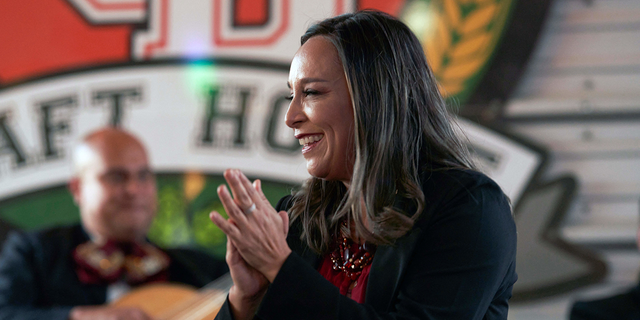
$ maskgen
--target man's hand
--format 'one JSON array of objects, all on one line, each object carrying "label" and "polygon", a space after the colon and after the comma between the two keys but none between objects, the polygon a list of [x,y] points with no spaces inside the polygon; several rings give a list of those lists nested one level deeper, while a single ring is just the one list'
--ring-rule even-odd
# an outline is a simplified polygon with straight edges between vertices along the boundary
[{"label": "man's hand", "polygon": [[79,306],[72,309],[69,315],[69,320],[124,320],[128,319],[135,320],[152,320],[152,318],[139,308],[129,307],[94,306]]}]

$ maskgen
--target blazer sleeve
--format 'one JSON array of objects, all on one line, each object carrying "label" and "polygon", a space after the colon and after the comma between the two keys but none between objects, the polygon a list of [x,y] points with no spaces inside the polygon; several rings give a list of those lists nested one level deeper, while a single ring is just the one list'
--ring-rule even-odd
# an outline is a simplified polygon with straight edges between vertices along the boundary
[{"label": "blazer sleeve", "polygon": [[38,279],[36,279],[37,241],[32,237],[23,233],[14,232],[8,236],[0,257],[0,319],[22,319],[26,320],[33,319],[41,319],[64,320],[68,318],[72,306],[65,306],[46,308],[42,308],[36,307],[39,292]]},{"label": "blazer sleeve", "polygon": [[[291,254],[270,286],[257,312],[259,319],[392,319],[506,319],[508,306],[512,286],[515,281],[515,259],[516,237],[515,227],[508,202],[499,187],[489,179],[488,183],[477,183],[456,188],[441,202],[431,201],[426,204],[437,209],[433,212],[424,212],[425,218],[418,221],[410,233],[417,233],[417,239],[400,274],[385,272],[385,264],[405,262],[379,261],[377,267],[375,260],[369,280],[365,304],[360,304],[340,294],[337,288],[321,276],[318,272],[296,253]],[[397,283],[397,286],[371,287],[374,267],[386,283]],[[373,295],[389,295],[383,303],[372,304]],[[399,253],[404,249],[399,245],[388,249]],[[388,260],[395,260],[392,254]]]}]

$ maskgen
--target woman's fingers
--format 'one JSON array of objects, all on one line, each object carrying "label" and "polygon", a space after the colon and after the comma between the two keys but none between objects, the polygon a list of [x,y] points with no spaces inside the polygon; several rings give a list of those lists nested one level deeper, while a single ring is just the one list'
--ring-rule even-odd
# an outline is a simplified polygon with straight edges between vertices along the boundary
[{"label": "woman's fingers", "polygon": [[250,209],[255,202],[250,195],[251,192],[254,191],[252,187],[247,190],[242,180],[241,176],[244,177],[244,176],[239,170],[235,169],[227,169],[224,174],[225,179],[229,185],[230,188],[233,195],[233,199],[242,211],[245,212]]},{"label": "woman's fingers", "polygon": [[[257,178],[252,184],[250,181],[242,172],[238,171],[237,177],[241,180],[244,189],[257,205],[257,207],[263,209],[263,207],[267,207],[273,210],[268,200],[264,194],[261,187],[261,181]],[[284,234],[287,235],[289,226],[289,222],[288,215],[285,210],[277,214],[280,216]]]},{"label": "woman's fingers", "polygon": [[[267,211],[272,210],[272,206],[262,191],[261,186],[261,181],[257,180],[252,184],[250,180],[239,170],[235,169],[230,169],[225,172],[225,176],[234,196],[235,201],[243,212],[247,212],[248,209],[252,211],[256,209],[266,209]],[[254,204],[256,208],[250,209]]]},{"label": "woman's fingers", "polygon": [[264,195],[261,188],[261,184],[260,180],[257,180],[252,184],[250,180],[241,172],[239,172],[239,178],[245,190],[247,191],[248,195],[256,205],[258,209],[265,208],[272,208],[272,206]]},{"label": "woman's fingers", "polygon": [[[259,198],[264,202],[270,204],[268,200],[264,194],[262,190],[261,184],[261,180],[257,179],[252,184],[257,193]],[[288,234],[289,224],[289,220],[288,213],[285,211],[280,211],[282,212],[278,212],[278,214],[282,220],[283,226],[284,235],[286,236]]]},{"label": "woman's fingers", "polygon": [[269,202],[264,193],[262,190],[261,181],[260,179],[256,179],[253,183],[253,186],[261,200],[268,203]]},{"label": "woman's fingers", "polygon": [[221,184],[217,190],[218,195],[228,216],[235,221],[236,225],[241,228],[247,223],[247,217],[238,206],[225,186]]},{"label": "woman's fingers", "polygon": [[227,236],[226,253],[225,257],[228,265],[232,265],[237,256],[237,250],[234,245],[233,247],[232,241],[228,235]]},{"label": "woman's fingers", "polygon": [[240,232],[237,227],[221,216],[218,212],[214,211],[213,210],[210,214],[210,218],[215,225],[219,228],[227,235],[233,239],[235,239],[240,236]]},{"label": "woman's fingers", "polygon": [[227,235],[227,243],[226,247],[227,247],[225,259],[228,265],[231,266],[235,265],[239,263],[244,263],[242,258],[239,252],[235,246],[233,240],[231,236]]},{"label": "woman's fingers", "polygon": [[282,219],[284,235],[286,236],[288,234],[289,224],[289,220],[288,213],[285,211],[282,211],[278,212],[278,214],[281,218]]}]

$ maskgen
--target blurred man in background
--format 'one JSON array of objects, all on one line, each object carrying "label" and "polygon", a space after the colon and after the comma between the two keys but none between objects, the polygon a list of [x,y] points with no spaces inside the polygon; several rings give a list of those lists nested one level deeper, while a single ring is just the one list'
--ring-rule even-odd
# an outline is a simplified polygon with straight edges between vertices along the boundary
[{"label": "blurred man in background", "polygon": [[145,236],[155,215],[157,200],[155,178],[151,170],[145,149],[139,140],[123,130],[112,128],[105,128],[90,134],[75,148],[73,157],[75,174],[69,183],[69,188],[80,211],[81,224],[67,227],[60,227],[32,233],[14,233],[8,237],[0,258],[0,319],[150,319],[140,308],[128,308],[105,305],[125,293],[132,287],[151,282],[173,281],[201,287],[227,272],[226,264],[198,251],[183,249],[161,250],[147,241]]}]

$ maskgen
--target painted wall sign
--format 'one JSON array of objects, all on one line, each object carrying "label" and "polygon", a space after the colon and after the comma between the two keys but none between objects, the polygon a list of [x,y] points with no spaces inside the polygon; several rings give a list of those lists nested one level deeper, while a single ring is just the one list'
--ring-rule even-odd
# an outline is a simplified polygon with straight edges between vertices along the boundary
[{"label": "painted wall sign", "polygon": [[[158,173],[160,210],[149,237],[163,245],[196,244],[219,254],[223,252],[224,237],[207,221],[208,212],[220,207],[214,188],[223,181],[219,176],[225,168],[234,167],[263,179],[271,200],[275,201],[308,176],[297,142],[282,120],[287,107],[287,82],[289,62],[299,46],[299,38],[313,22],[338,14],[364,8],[373,8],[388,12],[406,21],[424,41],[428,57],[446,92],[456,97],[466,97],[478,82],[498,43],[514,0],[471,1],[285,0],[41,0],[37,1],[4,1],[0,3],[0,186],[0,218],[20,228],[30,229],[60,223],[70,223],[78,220],[77,212],[63,186],[71,176],[70,155],[74,142],[90,131],[105,125],[120,125],[138,135],[148,146],[153,166]],[[478,145],[491,140],[479,154],[488,165],[483,166],[514,199],[518,198],[541,163],[540,154],[469,123],[471,142]],[[521,175],[513,176],[511,159],[527,160]]]}]

